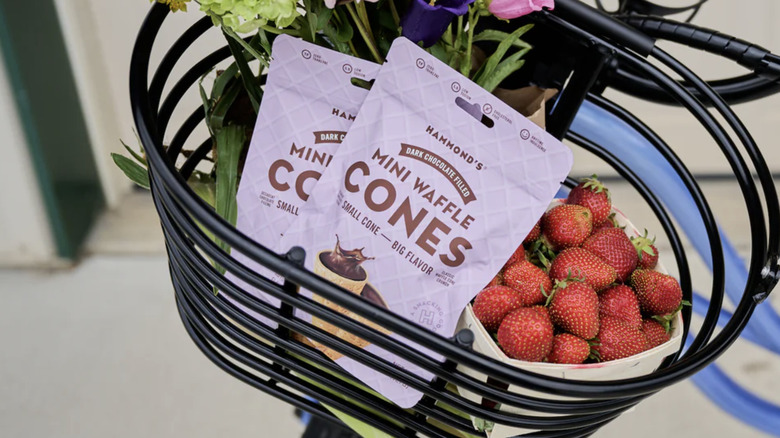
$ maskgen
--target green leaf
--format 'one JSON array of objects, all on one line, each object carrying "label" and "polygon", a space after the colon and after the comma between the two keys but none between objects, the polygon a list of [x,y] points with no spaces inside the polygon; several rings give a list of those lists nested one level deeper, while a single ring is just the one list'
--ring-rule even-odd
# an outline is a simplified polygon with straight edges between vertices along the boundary
[{"label": "green leaf", "polygon": [[348,21],[344,21],[335,28],[336,32],[334,36],[337,41],[345,43],[351,41],[354,36],[354,29]]},{"label": "green leaf", "polygon": [[[212,111],[212,107],[213,101],[209,98],[203,85],[203,81],[204,81],[209,72],[208,72],[202,76],[198,82],[199,93],[201,98],[202,103],[205,115],[205,120],[209,121],[209,116]],[[211,136],[213,136],[213,132],[212,127],[210,123],[205,123],[208,129]]]},{"label": "green leaf", "polygon": [[486,82],[503,59],[507,52],[513,45],[519,36],[526,32],[532,26],[530,24],[519,28],[501,41],[495,51],[486,61],[475,76],[475,81],[479,84]]},{"label": "green leaf", "polygon": [[131,159],[119,154],[111,153],[112,158],[115,163],[124,173],[128,178],[136,184],[146,189],[150,189],[150,183],[147,169],[143,167]]},{"label": "green leaf", "polygon": [[[492,29],[488,29],[481,32],[473,37],[473,42],[482,42],[486,41],[499,43],[511,37],[509,33]],[[533,27],[533,24],[529,24],[517,30],[524,30],[512,40],[512,46],[519,48],[526,48],[530,49],[531,45],[518,38]]]},{"label": "green leaf", "polygon": [[216,101],[223,94],[226,88],[234,78],[236,78],[238,74],[238,65],[234,62],[220,74],[216,78],[213,86],[211,92],[211,100]]},{"label": "green leaf", "polygon": [[214,106],[210,116],[208,125],[215,132],[219,130],[223,127],[226,114],[235,101],[241,90],[242,86],[241,82],[237,81],[234,81],[223,95],[219,97]]},{"label": "green leaf", "polygon": [[499,84],[510,75],[520,69],[524,64],[526,60],[518,60],[512,61],[506,60],[501,62],[492,74],[479,84],[481,86],[488,91],[492,93]]},{"label": "green leaf", "polygon": [[195,193],[212,207],[215,207],[216,193],[216,180],[208,174],[199,171],[195,171],[188,180],[188,185]]},{"label": "green leaf", "polygon": [[[252,104],[254,112],[257,113],[259,108],[260,101],[262,100],[262,93],[254,75],[251,70],[245,58],[239,42],[234,38],[227,34],[224,34],[237,65],[246,90],[248,94]],[[250,47],[243,39],[238,38],[239,39],[246,44],[245,48]]]},{"label": "green leaf", "polygon": [[325,7],[319,10],[317,14],[317,30],[324,30],[329,22],[331,17],[333,13],[332,9]]},{"label": "green leaf", "polygon": [[430,47],[430,53],[435,57],[445,63],[447,63],[449,59],[449,55],[446,49],[441,42],[437,42],[437,43]]},{"label": "green leaf", "polygon": [[142,156],[133,150],[125,143],[120,139],[120,142],[124,147],[131,155],[135,160],[139,162],[142,166],[147,167],[148,165],[146,159]]},{"label": "green leaf", "polygon": [[[215,205],[216,213],[232,225],[236,225],[237,213],[236,195],[238,184],[238,163],[245,141],[245,128],[242,126],[230,125],[219,130],[216,135],[216,149],[217,153],[216,174],[216,194]],[[225,252],[230,253],[230,247],[224,242],[217,238],[217,243]],[[224,273],[224,268],[218,266],[219,271]]]},{"label": "green leaf", "polygon": [[340,31],[332,23],[328,23],[323,32],[327,38],[330,44],[332,44],[335,49],[343,53],[351,54],[351,51],[347,42],[351,39],[351,35],[346,41],[342,41],[343,38],[339,37],[338,32]]}]

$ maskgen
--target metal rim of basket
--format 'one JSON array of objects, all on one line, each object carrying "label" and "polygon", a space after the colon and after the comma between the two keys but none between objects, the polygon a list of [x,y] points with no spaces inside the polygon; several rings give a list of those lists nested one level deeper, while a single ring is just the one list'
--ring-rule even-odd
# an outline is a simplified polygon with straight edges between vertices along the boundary
[{"label": "metal rim of basket", "polygon": [[[186,329],[203,353],[230,375],[316,415],[333,416],[317,400],[394,435],[452,436],[429,422],[429,418],[459,431],[474,432],[471,421],[438,406],[441,402],[476,417],[506,425],[539,430],[534,436],[586,436],[656,391],[684,379],[716,359],[736,339],[759,301],[766,297],[776,276],[778,231],[766,226],[760,195],[748,167],[726,131],[686,89],[635,54],[594,36],[546,11],[538,15],[542,24],[612,53],[671,93],[705,126],[727,156],[743,192],[751,222],[752,249],[748,282],[742,298],[725,327],[713,337],[723,296],[723,254],[715,220],[695,180],[669,147],[659,139],[654,143],[682,178],[695,200],[710,239],[714,271],[711,305],[696,338],[687,351],[668,358],[658,371],[646,376],[623,380],[594,382],[556,379],[512,368],[470,351],[460,335],[448,340],[387,311],[378,309],[300,267],[301,254],[298,248],[280,256],[253,242],[218,216],[186,186],[186,177],[211,148],[210,139],[203,142],[178,172],[172,164],[195,126],[203,120],[203,110],[197,107],[174,136],[166,152],[161,143],[171,115],[182,96],[207,71],[230,54],[226,47],[216,51],[191,67],[173,86],[161,104],[161,96],[172,69],[184,51],[212,26],[208,17],[197,22],[172,45],[148,83],[149,62],[153,43],[169,11],[164,5],[155,4],[139,32],[131,62],[130,87],[134,119],[148,159],[153,198],[162,222],[178,308]],[[353,384],[347,374],[317,351],[292,339],[293,331],[319,341],[427,394],[412,411],[402,409]],[[662,204],[636,175],[607,150],[572,132],[568,138],[604,159],[636,187],[659,218],[673,247],[683,289],[690,299],[691,280],[680,238]],[[290,317],[295,306],[394,352],[402,352],[412,361],[439,376],[429,383],[302,321]],[[366,326],[296,294],[298,285],[314,291],[355,313],[368,316],[385,328],[448,358],[443,365]],[[765,196],[774,190],[769,172],[755,144],[725,104],[725,118],[735,129],[759,177],[770,222],[777,217],[777,199]],[[288,279],[282,287],[240,265],[214,244],[198,227],[204,227],[237,250]],[[454,369],[457,362],[502,381],[552,395],[578,397],[563,401],[513,394],[484,384]],[[280,310],[258,301],[226,280],[205,257],[212,259],[244,281],[284,301]],[[448,389],[448,384],[459,385],[497,402],[552,416],[509,414],[472,403]],[[587,95],[588,100],[635,123],[638,130],[646,128],[629,114],[597,95]],[[224,295],[281,325],[276,330],[257,322],[226,299]],[[661,51],[652,54],[685,78],[692,80],[683,66]],[[691,310],[687,312],[684,330],[688,331]],[[693,81],[707,95],[706,87]],[[586,88],[571,93],[588,93]]]}]

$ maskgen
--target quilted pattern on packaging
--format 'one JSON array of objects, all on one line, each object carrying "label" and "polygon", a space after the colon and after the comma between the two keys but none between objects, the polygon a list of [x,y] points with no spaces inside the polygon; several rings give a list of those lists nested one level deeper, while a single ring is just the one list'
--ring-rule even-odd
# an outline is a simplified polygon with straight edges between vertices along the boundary
[{"label": "quilted pattern on packaging", "polygon": [[[373,80],[381,67],[377,64],[350,56],[285,35],[275,38],[272,50],[273,56],[237,195],[237,228],[253,240],[274,251],[283,252],[288,249],[280,245],[280,237],[298,215],[322,172],[329,163],[366,97],[368,90],[354,85],[352,79]],[[229,272],[228,280],[278,308],[280,301],[252,287]],[[281,282],[273,273],[234,249],[231,256],[252,270]],[[262,322],[276,328],[275,323],[236,303],[241,308]]]},{"label": "quilted pattern on packaging", "polygon": [[[430,330],[450,337],[465,306],[503,265],[548,206],[572,166],[571,150],[496,98],[409,41],[400,37],[394,44],[356,120],[298,216],[282,238],[283,247],[299,245],[307,249],[306,267]],[[320,347],[327,355],[368,385],[403,408],[415,405],[422,394],[337,352]],[[427,380],[433,376],[407,361],[340,329],[337,335]],[[363,260],[357,269],[345,270],[349,257]],[[349,312],[332,304],[324,303],[350,316]],[[422,346],[408,346],[424,352]]]}]

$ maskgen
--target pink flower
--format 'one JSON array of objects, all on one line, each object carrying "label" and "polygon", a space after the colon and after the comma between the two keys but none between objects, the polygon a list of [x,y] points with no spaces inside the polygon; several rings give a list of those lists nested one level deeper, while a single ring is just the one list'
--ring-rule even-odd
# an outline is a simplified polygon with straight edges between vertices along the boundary
[{"label": "pink flower", "polygon": [[[331,9],[332,9],[338,4],[343,4],[353,0],[324,0],[325,6]],[[376,2],[379,0],[366,0],[364,1],[372,2]],[[361,0],[356,0],[359,1]]]},{"label": "pink flower", "polygon": [[489,5],[488,10],[497,17],[503,19],[511,19],[523,16],[535,11],[539,11],[543,8],[554,9],[554,0],[492,0]]}]

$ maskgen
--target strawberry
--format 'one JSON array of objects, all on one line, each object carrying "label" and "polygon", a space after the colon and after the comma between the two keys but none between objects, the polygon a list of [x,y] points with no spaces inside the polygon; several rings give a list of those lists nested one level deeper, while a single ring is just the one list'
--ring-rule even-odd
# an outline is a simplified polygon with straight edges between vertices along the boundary
[{"label": "strawberry", "polygon": [[569,333],[561,333],[554,336],[553,340],[552,349],[546,359],[546,362],[564,364],[579,364],[584,362],[591,355],[591,347],[587,340],[585,340]]},{"label": "strawberry", "polygon": [[607,219],[598,224],[594,223],[593,227],[592,234],[594,234],[598,231],[609,228],[619,228],[623,229],[624,227],[619,226],[619,225],[615,218],[615,212],[610,213]]},{"label": "strawberry", "polygon": [[502,321],[507,314],[518,308],[523,306],[523,301],[520,295],[514,290],[505,286],[492,286],[481,291],[476,297],[473,304],[473,310],[477,318],[488,331],[493,331],[497,330]]},{"label": "strawberry", "polygon": [[516,310],[506,316],[498,328],[497,339],[500,346],[509,357],[516,359],[535,362],[543,360],[551,351],[553,339],[553,327],[549,319],[541,312],[532,308],[524,307]]},{"label": "strawberry", "polygon": [[554,325],[562,330],[585,339],[592,339],[599,332],[599,301],[598,296],[591,286],[584,282],[575,280],[558,281],[548,301],[550,319]]},{"label": "strawberry", "polygon": [[618,281],[624,282],[636,267],[638,260],[637,252],[632,242],[623,230],[619,228],[607,228],[593,234],[583,243],[582,248],[591,252],[600,258],[606,263],[615,269]]},{"label": "strawberry", "polygon": [[597,337],[599,342],[594,345],[594,351],[598,353],[601,361],[606,361],[615,360],[635,355],[644,351],[647,349],[647,339],[641,330],[631,327],[621,320],[613,317],[606,317],[600,320],[600,328]]},{"label": "strawberry", "polygon": [[494,286],[502,286],[503,284],[503,269],[497,273],[490,281],[484,288],[488,288]]},{"label": "strawberry", "polygon": [[598,180],[595,174],[590,178],[582,179],[580,183],[571,190],[566,200],[567,204],[573,204],[582,206],[588,208],[592,213],[593,224],[600,224],[607,218],[612,208],[609,190]]},{"label": "strawberry", "polygon": [[648,238],[648,233],[645,228],[643,236],[632,237],[631,241],[638,255],[638,267],[645,269],[653,269],[657,265],[659,254],[657,248],[654,246],[655,238],[652,239]]},{"label": "strawberry", "polygon": [[530,245],[540,237],[541,233],[541,218],[540,218],[529,233],[525,238],[523,242],[524,245]]},{"label": "strawberry", "polygon": [[521,261],[505,268],[503,276],[504,285],[514,289],[522,299],[524,307],[545,302],[547,294],[552,290],[552,282],[548,276],[542,269],[525,260]]},{"label": "strawberry", "polygon": [[608,265],[597,256],[586,249],[580,248],[568,248],[559,253],[550,266],[549,275],[552,280],[564,280],[571,275],[572,276],[581,278],[590,285],[597,291],[601,291],[616,281],[616,270]]},{"label": "strawberry", "polygon": [[505,266],[508,266],[518,262],[518,261],[525,260],[525,249],[522,244],[518,246],[514,252],[510,257],[505,264]]},{"label": "strawberry", "polygon": [[659,315],[671,313],[680,308],[682,301],[682,290],[677,280],[670,276],[656,271],[645,269],[636,269],[629,279],[636,293],[641,310],[646,313],[652,315]]},{"label": "strawberry", "polygon": [[559,250],[566,248],[580,246],[585,239],[591,234],[592,228],[592,214],[587,208],[577,205],[570,205],[564,204],[551,208],[542,218],[541,229],[544,236],[554,249]]},{"label": "strawberry", "polygon": [[642,331],[646,337],[648,342],[648,349],[658,346],[670,340],[671,335],[663,325],[654,319],[645,319],[642,323]]},{"label": "strawberry", "polygon": [[610,317],[621,319],[631,327],[638,329],[642,327],[642,319],[637,298],[633,290],[624,284],[611,287],[599,294],[599,318]]}]

